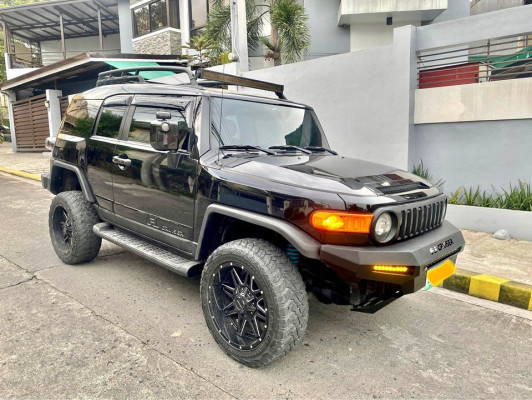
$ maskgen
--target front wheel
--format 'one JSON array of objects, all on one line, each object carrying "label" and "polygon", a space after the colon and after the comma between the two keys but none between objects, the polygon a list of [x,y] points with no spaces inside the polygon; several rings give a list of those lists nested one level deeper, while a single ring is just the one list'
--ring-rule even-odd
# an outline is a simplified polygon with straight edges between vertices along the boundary
[{"label": "front wheel", "polygon": [[100,221],[95,209],[93,205],[85,199],[83,193],[79,191],[66,191],[58,194],[52,201],[49,213],[49,230],[52,244],[57,255],[65,264],[77,264],[87,262],[95,258],[99,251],[101,246],[101,238],[97,236],[93,233],[93,226]]},{"label": "front wheel", "polygon": [[269,242],[259,239],[243,239],[227,243],[221,246],[208,258],[202,274],[200,289],[203,312],[209,329],[218,345],[230,356],[241,363],[250,367],[259,367],[267,365],[285,355],[300,343],[305,333],[308,319],[308,300],[305,286],[297,269],[280,248]]}]

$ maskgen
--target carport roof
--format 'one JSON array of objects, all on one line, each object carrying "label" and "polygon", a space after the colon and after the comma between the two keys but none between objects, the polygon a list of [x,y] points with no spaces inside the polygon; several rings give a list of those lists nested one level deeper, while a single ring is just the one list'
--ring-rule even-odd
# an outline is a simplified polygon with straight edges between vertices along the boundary
[{"label": "carport roof", "polygon": [[128,62],[128,66],[139,65],[153,65],[153,63],[174,64],[177,62],[175,55],[154,55],[126,54],[106,55],[98,53],[82,53],[78,55],[35,70],[6,81],[0,84],[0,90],[4,91],[9,90],[17,90],[34,87],[56,80],[73,77],[85,72],[98,69],[107,65],[111,68],[115,68],[120,63]]},{"label": "carport roof", "polygon": [[98,9],[101,13],[102,31],[104,35],[119,32],[117,0],[52,0],[44,2],[9,7],[0,9],[0,19],[7,27],[12,34],[26,39],[35,41],[56,40],[61,37],[60,22],[60,15],[63,15],[63,22],[65,38],[77,38],[87,36],[99,36],[98,17]]}]

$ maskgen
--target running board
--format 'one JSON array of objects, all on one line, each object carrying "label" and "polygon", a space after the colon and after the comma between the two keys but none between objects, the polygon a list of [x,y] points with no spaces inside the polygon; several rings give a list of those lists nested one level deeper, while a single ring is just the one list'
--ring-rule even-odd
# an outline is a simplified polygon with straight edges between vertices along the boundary
[{"label": "running board", "polygon": [[191,261],[179,256],[127,232],[115,229],[112,225],[104,222],[94,225],[93,232],[98,236],[122,247],[134,253],[166,268],[180,275],[190,277],[200,274],[202,261]]}]

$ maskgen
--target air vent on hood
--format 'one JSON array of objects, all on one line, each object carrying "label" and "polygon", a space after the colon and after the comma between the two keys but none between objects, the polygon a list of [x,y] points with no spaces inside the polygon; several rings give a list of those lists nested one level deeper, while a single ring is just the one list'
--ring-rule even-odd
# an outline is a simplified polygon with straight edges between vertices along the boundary
[{"label": "air vent on hood", "polygon": [[414,182],[416,183],[401,184],[397,185],[381,186],[375,188],[384,194],[393,194],[406,192],[414,190],[423,189],[428,189],[428,186],[421,182]]}]

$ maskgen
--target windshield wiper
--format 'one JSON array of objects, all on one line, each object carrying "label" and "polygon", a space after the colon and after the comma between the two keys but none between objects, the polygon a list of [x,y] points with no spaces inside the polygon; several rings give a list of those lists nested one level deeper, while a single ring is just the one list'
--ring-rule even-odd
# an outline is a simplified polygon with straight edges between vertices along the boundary
[{"label": "windshield wiper", "polygon": [[333,150],[318,146],[306,146],[305,149],[312,151],[328,152],[334,155],[338,155],[338,153],[334,151]]},{"label": "windshield wiper", "polygon": [[260,147],[261,146],[247,145],[242,145],[234,144],[232,145],[224,145],[219,147],[220,150],[245,150],[243,151],[250,150],[254,150],[261,151],[267,154],[271,155],[275,155],[276,153]]},{"label": "windshield wiper", "polygon": [[298,146],[292,145],[280,145],[276,146],[270,146],[269,149],[289,150],[293,150],[300,151],[306,154],[311,154],[312,152],[304,148]]}]

